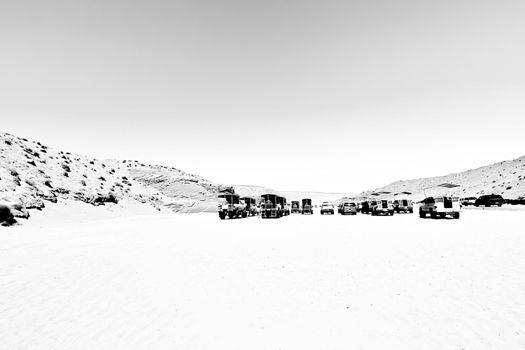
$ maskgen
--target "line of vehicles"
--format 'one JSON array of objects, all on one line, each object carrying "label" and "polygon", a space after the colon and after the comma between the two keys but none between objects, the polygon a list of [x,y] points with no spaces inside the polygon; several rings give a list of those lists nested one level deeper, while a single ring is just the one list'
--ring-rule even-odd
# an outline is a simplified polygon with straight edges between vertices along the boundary
[{"label": "line of vehicles", "polygon": [[[245,218],[251,216],[260,216],[264,218],[279,218],[293,214],[313,215],[314,211],[314,206],[311,199],[307,198],[289,203],[285,197],[271,193],[263,194],[259,198],[247,197],[239,197],[232,189],[219,194],[218,214],[221,219]],[[389,199],[375,198],[361,201],[343,200],[337,205],[337,213],[343,215],[357,215],[357,213],[368,214],[372,216],[392,216],[396,213],[413,213],[414,207],[412,200],[406,198],[393,200]],[[461,206],[458,198],[452,197],[428,197],[419,204],[419,217],[433,217],[431,218],[450,216],[454,218],[459,218]],[[335,205],[331,202],[322,202],[319,211],[321,215],[334,215],[336,211]]]},{"label": "line of vehicles", "polygon": [[[286,198],[274,193],[264,194],[256,198],[250,197],[241,197],[235,193],[233,186],[220,191],[218,198],[219,202],[218,209],[220,219],[245,218],[249,216],[259,216],[263,218],[279,218],[293,214],[305,214],[310,215],[314,214],[314,208],[319,208],[320,215],[334,215],[336,211],[336,205],[331,202],[324,202],[318,206],[313,204],[311,198],[304,198],[300,201],[294,200],[288,203]],[[414,214],[414,203],[409,197],[413,194],[409,192],[403,192],[392,194],[388,192],[374,192],[364,197],[344,198],[338,201],[337,208],[337,213],[343,215],[369,214],[373,216],[392,216],[396,214]],[[435,196],[428,196],[417,204],[418,213],[420,218],[442,218],[449,217],[455,219],[460,219],[462,207],[470,206],[483,207],[495,206],[500,207],[504,204],[525,204],[525,197],[514,200],[506,200],[501,195],[491,194],[478,197],[469,197],[461,198],[447,195]],[[459,185],[445,183],[425,189],[445,188],[447,189],[459,187]]]},{"label": "line of vehicles", "polygon": [[[289,204],[285,198],[276,194],[262,194],[259,199],[248,197],[242,197],[231,194],[219,194],[218,212],[220,219],[245,218],[251,216],[260,216],[264,218],[279,218],[293,214],[313,215],[314,210],[311,199],[305,198],[300,201],[293,201]],[[337,206],[337,213],[343,215],[369,214],[373,216],[392,216],[396,214],[410,214],[414,212],[414,203],[409,199],[390,200],[385,198],[360,201],[342,201]],[[440,197],[428,197],[419,203],[419,215],[422,219],[426,217],[435,218],[443,218],[448,216],[456,219],[460,218],[461,206],[459,198],[442,196]],[[319,214],[324,215],[335,215],[336,207],[332,202],[323,202],[319,207]]]}]

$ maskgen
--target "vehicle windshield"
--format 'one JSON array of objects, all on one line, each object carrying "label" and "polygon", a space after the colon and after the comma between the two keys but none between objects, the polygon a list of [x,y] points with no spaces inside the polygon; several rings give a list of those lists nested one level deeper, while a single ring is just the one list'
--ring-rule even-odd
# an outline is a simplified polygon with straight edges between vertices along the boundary
[{"label": "vehicle windshield", "polygon": [[403,206],[408,206],[408,201],[407,200],[403,200],[401,201],[402,205]]},{"label": "vehicle windshield", "polygon": [[355,207],[356,204],[354,203],[344,203],[344,206],[351,207]]}]

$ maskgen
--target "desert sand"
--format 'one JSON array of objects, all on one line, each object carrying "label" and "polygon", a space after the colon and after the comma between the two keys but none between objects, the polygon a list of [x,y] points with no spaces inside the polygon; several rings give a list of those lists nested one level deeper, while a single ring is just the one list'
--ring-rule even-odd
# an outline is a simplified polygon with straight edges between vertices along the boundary
[{"label": "desert sand", "polygon": [[[523,349],[525,345],[525,252],[525,211],[516,207],[465,210],[460,220],[419,219],[416,215],[397,215],[393,217],[294,215],[277,220],[254,218],[220,221],[216,214],[157,214],[121,211],[117,208],[82,205],[105,213],[82,212],[78,206],[63,206],[59,204],[21,226],[0,229],[0,347],[6,349],[383,349]],[[66,211],[70,220],[64,223],[60,219]]]}]

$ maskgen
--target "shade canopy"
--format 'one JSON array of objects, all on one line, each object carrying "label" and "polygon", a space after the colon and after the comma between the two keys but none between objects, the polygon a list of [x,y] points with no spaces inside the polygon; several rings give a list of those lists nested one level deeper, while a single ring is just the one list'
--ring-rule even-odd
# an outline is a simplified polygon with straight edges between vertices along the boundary
[{"label": "shade canopy", "polygon": [[435,186],[435,187],[452,188],[456,188],[461,186],[457,184],[447,183],[443,183]]}]

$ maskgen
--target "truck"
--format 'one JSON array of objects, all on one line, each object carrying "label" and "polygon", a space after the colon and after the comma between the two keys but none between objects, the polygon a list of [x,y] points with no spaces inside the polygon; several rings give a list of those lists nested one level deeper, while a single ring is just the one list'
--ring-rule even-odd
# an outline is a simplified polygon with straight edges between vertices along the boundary
[{"label": "truck", "polygon": [[248,214],[245,202],[241,200],[239,196],[235,194],[228,194],[219,194],[218,197],[219,201],[218,208],[218,213],[221,220],[224,220],[227,216],[229,219],[238,218],[246,218]]},{"label": "truck", "polygon": [[261,195],[261,216],[264,220],[264,218],[281,218],[283,215],[283,197],[273,194],[269,193]]},{"label": "truck", "polygon": [[320,213],[321,215],[328,214],[334,215],[334,204],[330,202],[323,202],[321,206]]},{"label": "truck", "polygon": [[291,201],[291,213],[299,213],[301,212],[300,203],[299,201]]},{"label": "truck", "polygon": [[413,213],[413,204],[411,200],[409,199],[395,199],[393,202],[393,206],[396,213]]},{"label": "truck", "polygon": [[245,202],[246,205],[246,209],[248,216],[257,216],[258,214],[258,210],[256,202],[256,199],[251,197],[242,197],[241,200]]},{"label": "truck", "polygon": [[283,212],[283,216],[287,216],[290,215],[290,207],[288,203],[287,204],[287,200],[285,197],[279,196],[278,198],[278,202],[281,206]]},{"label": "truck", "polygon": [[501,207],[504,203],[505,201],[501,195],[493,194],[489,194],[491,195],[483,195],[476,199],[473,205],[477,207],[482,206],[488,207],[492,206],[496,206]]},{"label": "truck", "polygon": [[428,197],[423,200],[420,204],[419,209],[419,216],[424,219],[428,214],[432,218],[445,218],[446,216],[450,216],[455,219],[459,219],[461,209],[460,202],[458,197],[440,196],[434,197]]},{"label": "truck", "polygon": [[313,211],[312,200],[308,198],[304,198],[301,202],[302,206],[301,214],[313,214]]},{"label": "truck", "polygon": [[382,215],[386,215],[393,216],[394,214],[394,207],[392,201],[393,200],[383,199],[379,199],[374,201],[376,206],[372,205],[371,204],[372,209],[371,214],[373,216]]}]

